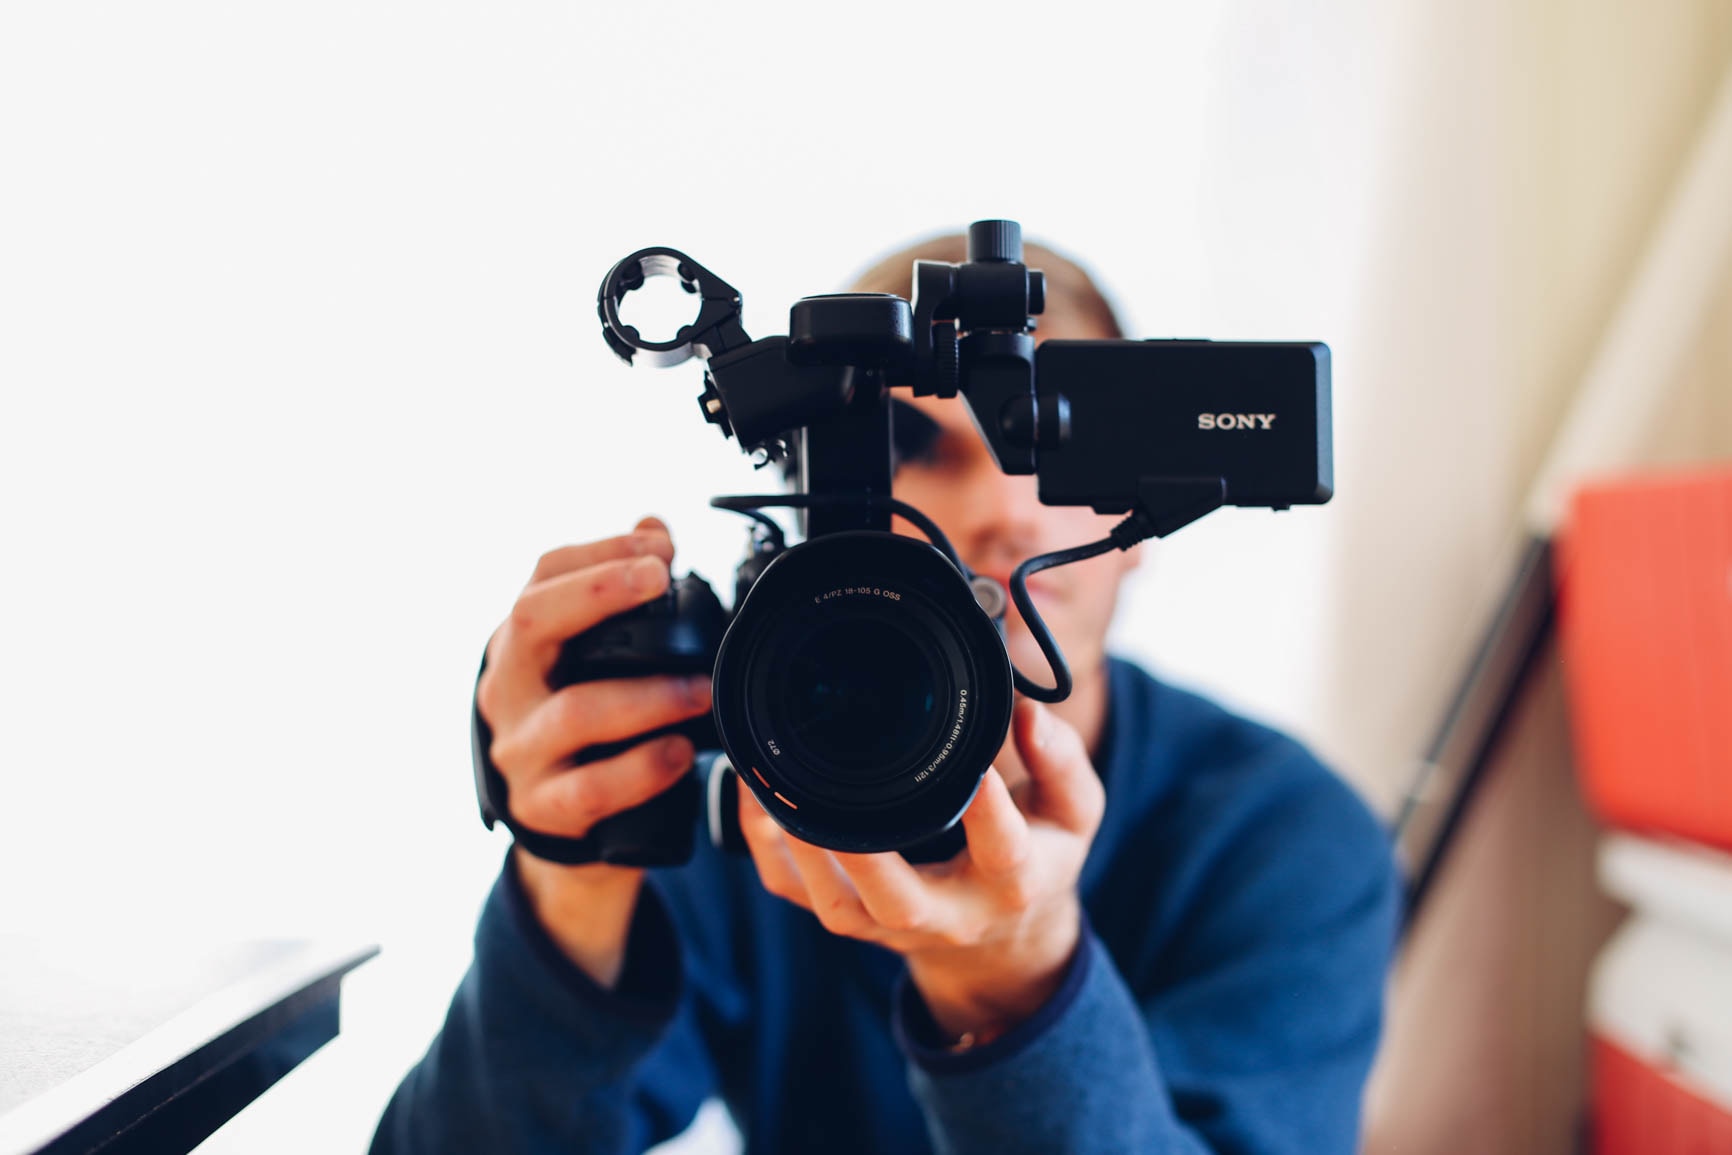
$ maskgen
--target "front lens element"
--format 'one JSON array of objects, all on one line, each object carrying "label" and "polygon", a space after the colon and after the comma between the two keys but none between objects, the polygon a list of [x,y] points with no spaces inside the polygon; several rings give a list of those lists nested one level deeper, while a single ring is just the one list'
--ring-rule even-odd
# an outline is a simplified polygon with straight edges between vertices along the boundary
[{"label": "front lens element", "polygon": [[869,783],[901,768],[930,744],[938,722],[939,676],[933,662],[899,625],[880,619],[855,618],[824,624],[800,641],[787,663],[786,695],[781,707],[790,739],[817,773],[852,785]]}]

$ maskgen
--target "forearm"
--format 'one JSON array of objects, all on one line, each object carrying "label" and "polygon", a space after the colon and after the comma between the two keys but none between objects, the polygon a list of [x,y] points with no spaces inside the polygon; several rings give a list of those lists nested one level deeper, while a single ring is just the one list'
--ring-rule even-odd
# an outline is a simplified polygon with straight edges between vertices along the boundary
[{"label": "forearm", "polygon": [[1074,894],[1065,894],[1050,911],[1036,912],[1012,935],[981,946],[923,951],[906,957],[910,979],[937,1028],[949,1039],[989,1040],[1003,1035],[1036,1015],[1056,994],[1076,953],[1081,935],[1081,910]]},{"label": "forearm", "polygon": [[602,864],[569,866],[548,862],[513,848],[513,866],[533,912],[550,939],[581,970],[599,986],[610,991],[617,985],[625,958],[626,942],[643,883],[643,870]]},{"label": "forearm", "polygon": [[911,1084],[925,1112],[936,1149],[944,1155],[1014,1155],[1019,1152],[1150,1152],[1197,1155],[1210,1149],[1178,1117],[1137,1006],[1100,944],[1085,927],[1076,951],[1046,1004],[990,1043],[953,1053],[913,985],[903,988],[897,1010],[899,1040],[910,1060]]},{"label": "forearm", "polygon": [[637,1069],[667,1030],[680,998],[681,982],[672,927],[660,903],[640,902],[633,887],[628,939],[610,991],[579,969],[538,919],[527,890],[508,870],[488,899],[476,937],[474,962],[455,995],[444,1025],[424,1058],[401,1083],[382,1119],[372,1147],[375,1154],[474,1151],[626,1152],[641,1148],[642,1122],[635,1118],[634,1081]]}]

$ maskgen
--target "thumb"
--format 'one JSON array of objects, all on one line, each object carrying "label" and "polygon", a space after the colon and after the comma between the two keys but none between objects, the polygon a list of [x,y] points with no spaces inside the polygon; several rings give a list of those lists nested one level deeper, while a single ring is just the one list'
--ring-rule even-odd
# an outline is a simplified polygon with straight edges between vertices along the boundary
[{"label": "thumb", "polygon": [[1092,836],[1104,809],[1104,790],[1079,733],[1045,705],[1025,697],[1017,702],[1012,725],[1017,749],[1029,773],[1032,789],[1030,812],[1075,833]]}]

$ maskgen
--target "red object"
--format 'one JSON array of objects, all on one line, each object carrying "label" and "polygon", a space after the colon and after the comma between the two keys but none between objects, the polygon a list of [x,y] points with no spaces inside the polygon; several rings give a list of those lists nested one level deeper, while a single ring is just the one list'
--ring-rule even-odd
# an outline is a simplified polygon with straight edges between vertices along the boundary
[{"label": "red object", "polygon": [[1606,1039],[1595,1035],[1591,1040],[1593,1155],[1732,1155],[1732,1111],[1705,1098]]},{"label": "red object", "polygon": [[1557,549],[1561,633],[1577,762],[1589,803],[1612,825],[1671,834],[1732,849],[1732,467],[1687,473],[1627,478],[1580,489]]}]

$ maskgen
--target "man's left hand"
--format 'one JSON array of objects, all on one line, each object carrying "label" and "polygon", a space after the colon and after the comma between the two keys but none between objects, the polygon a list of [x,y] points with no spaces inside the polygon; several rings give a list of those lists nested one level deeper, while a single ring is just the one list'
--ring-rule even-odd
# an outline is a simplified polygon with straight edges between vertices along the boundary
[{"label": "man's left hand", "polygon": [[1104,810],[1104,791],[1079,734],[1047,708],[1029,699],[1018,699],[1011,733],[1029,778],[1011,791],[996,768],[989,769],[963,818],[968,847],[949,862],[916,867],[895,853],[851,854],[817,848],[785,833],[746,790],[739,793],[742,828],[766,890],[811,911],[830,932],[883,945],[905,956],[911,977],[939,1028],[953,1038],[991,1039],[1030,1017],[1054,993],[1077,946],[1082,927],[1077,879]]}]

